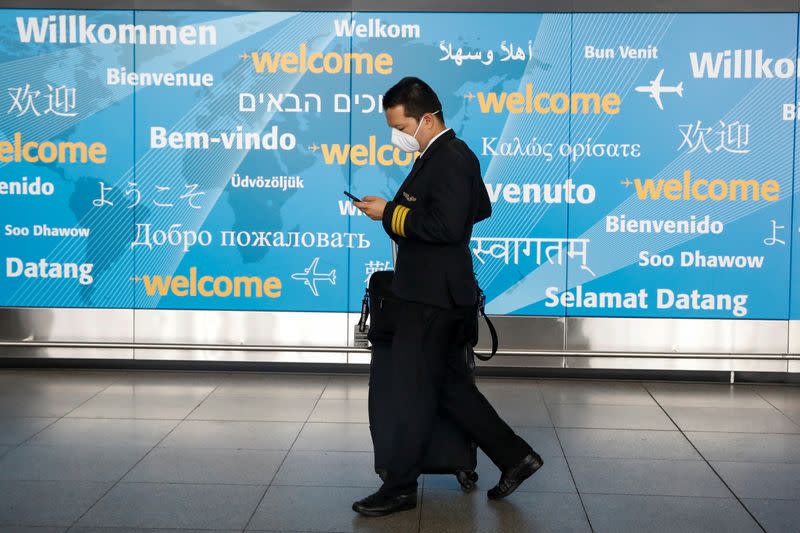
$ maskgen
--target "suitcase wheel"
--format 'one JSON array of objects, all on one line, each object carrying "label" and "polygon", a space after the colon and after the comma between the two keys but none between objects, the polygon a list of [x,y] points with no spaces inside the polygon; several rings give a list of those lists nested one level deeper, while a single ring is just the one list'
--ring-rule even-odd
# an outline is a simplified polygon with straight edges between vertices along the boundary
[{"label": "suitcase wheel", "polygon": [[459,471],[455,474],[463,491],[469,492],[475,489],[478,478],[477,472],[473,471]]}]

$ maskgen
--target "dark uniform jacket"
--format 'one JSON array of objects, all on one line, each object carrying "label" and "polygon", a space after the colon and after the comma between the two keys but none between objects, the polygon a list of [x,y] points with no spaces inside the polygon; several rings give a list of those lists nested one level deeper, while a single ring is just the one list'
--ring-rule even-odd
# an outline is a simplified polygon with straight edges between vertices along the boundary
[{"label": "dark uniform jacket", "polygon": [[469,246],[473,224],[491,215],[491,204],[480,173],[480,165],[476,156],[464,142],[456,137],[453,130],[448,130],[432,142],[418,159],[392,201],[387,203],[382,219],[383,227],[398,246],[392,290],[399,298],[446,308],[475,304],[477,296],[471,253]]}]

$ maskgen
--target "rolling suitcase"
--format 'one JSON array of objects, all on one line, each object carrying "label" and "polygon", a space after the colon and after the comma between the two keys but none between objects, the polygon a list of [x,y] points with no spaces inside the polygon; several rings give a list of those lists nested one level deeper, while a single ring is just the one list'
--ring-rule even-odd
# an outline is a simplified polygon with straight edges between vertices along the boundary
[{"label": "rolling suitcase", "polygon": [[[431,439],[422,464],[422,473],[433,474],[455,474],[463,490],[470,492],[474,487],[479,475],[475,472],[477,462],[477,446],[453,421],[441,414],[437,414]],[[391,433],[387,422],[389,418],[389,399],[381,393],[387,391],[391,374],[390,369],[391,343],[378,341],[372,344],[372,357],[370,368],[368,406],[370,431],[373,443],[375,470],[383,480],[391,444]]]},{"label": "rolling suitcase", "polygon": [[[381,393],[388,390],[391,377],[391,348],[392,298],[389,288],[392,271],[372,273],[369,287],[362,303],[361,319],[357,329],[364,332],[366,328],[366,318],[371,315],[368,337],[371,343],[372,357],[370,367],[368,405],[370,430],[373,442],[375,471],[383,479],[388,456],[391,451],[391,435],[389,423],[390,399]],[[475,471],[477,463],[477,445],[451,420],[442,414],[437,414],[431,439],[421,467],[422,473],[435,474],[454,474],[464,491],[469,491],[475,488],[478,475]]]}]

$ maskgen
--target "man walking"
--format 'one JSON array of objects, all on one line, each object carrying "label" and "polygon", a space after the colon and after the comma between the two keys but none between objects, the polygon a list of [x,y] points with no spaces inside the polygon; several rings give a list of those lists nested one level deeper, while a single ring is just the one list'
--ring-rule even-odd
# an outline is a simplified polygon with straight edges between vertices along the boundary
[{"label": "man walking", "polygon": [[455,349],[465,316],[474,310],[477,294],[469,245],[473,224],[491,215],[491,205],[481,176],[478,158],[445,124],[440,99],[423,80],[407,76],[388,90],[382,99],[387,123],[392,129],[392,144],[404,151],[421,153],[392,201],[368,195],[354,205],[374,220],[381,220],[385,230],[398,246],[392,292],[403,300],[391,347],[393,360],[391,393],[393,405],[393,447],[383,484],[377,492],[353,504],[353,510],[368,516],[379,516],[415,507],[420,463],[431,435],[436,412],[440,408],[466,432],[501,470],[500,482],[487,492],[490,499],[500,499],[508,495],[542,466],[542,458],[501,419],[488,401],[476,388],[462,350]]}]

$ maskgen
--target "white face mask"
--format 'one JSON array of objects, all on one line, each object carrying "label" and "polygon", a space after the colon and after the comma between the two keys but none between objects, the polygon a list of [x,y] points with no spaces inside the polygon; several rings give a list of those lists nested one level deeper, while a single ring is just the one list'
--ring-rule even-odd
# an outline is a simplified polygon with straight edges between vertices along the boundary
[{"label": "white face mask", "polygon": [[[422,124],[423,115],[420,120],[419,124],[413,136],[404,132],[403,132],[396,128],[392,128],[392,135],[391,140],[392,144],[402,151],[407,152],[414,152],[419,151],[420,147],[418,140],[417,142],[416,136]],[[438,110],[430,115],[434,115],[442,110]]]}]

